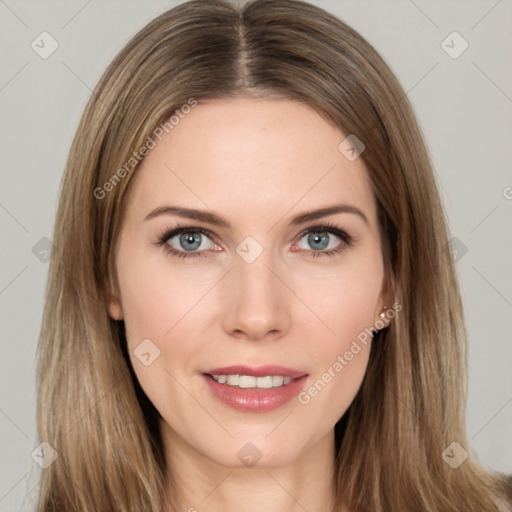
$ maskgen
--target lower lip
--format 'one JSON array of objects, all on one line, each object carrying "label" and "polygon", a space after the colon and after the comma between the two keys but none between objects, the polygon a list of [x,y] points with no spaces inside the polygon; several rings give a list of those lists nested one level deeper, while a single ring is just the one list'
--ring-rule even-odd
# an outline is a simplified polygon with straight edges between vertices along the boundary
[{"label": "lower lip", "polygon": [[299,394],[304,385],[307,375],[301,377],[293,380],[288,384],[273,388],[268,389],[254,388],[241,388],[224,384],[220,384],[208,375],[202,374],[214,396],[227,405],[237,410],[249,412],[266,412],[271,411],[280,407]]}]

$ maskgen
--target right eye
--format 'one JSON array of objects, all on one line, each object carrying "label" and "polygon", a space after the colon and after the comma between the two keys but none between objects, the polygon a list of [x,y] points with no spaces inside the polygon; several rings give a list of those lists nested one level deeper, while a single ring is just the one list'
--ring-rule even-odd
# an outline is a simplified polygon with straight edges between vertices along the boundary
[{"label": "right eye", "polygon": [[181,258],[202,257],[206,256],[205,251],[212,250],[221,250],[219,246],[212,241],[210,237],[211,235],[208,231],[201,228],[193,227],[180,227],[176,229],[168,230],[161,235],[156,245],[161,245],[168,254]]}]

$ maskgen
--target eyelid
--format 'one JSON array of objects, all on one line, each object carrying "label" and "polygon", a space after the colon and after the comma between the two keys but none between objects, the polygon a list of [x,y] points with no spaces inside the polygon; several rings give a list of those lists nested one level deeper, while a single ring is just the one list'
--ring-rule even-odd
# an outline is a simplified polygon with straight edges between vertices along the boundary
[{"label": "eyelid", "polygon": [[[154,245],[163,245],[167,243],[170,239],[175,237],[184,233],[200,233],[208,237],[213,243],[217,245],[221,245],[217,238],[217,236],[208,229],[197,226],[194,226],[182,224],[178,224],[172,228],[165,228],[160,232]],[[196,254],[200,252],[205,252],[203,251],[197,251]],[[178,251],[181,252],[187,252],[185,251]]]},{"label": "eyelid", "polygon": [[317,232],[326,231],[334,234],[337,236],[341,236],[341,234],[344,230],[328,223],[322,224],[316,224],[304,229],[299,235],[291,240],[292,242],[296,238],[301,239],[307,234],[313,232]]},{"label": "eyelid", "polygon": [[320,225],[314,225],[309,227],[302,231],[298,237],[298,241],[302,240],[303,237],[310,233],[319,232],[326,232],[340,239],[342,241],[336,247],[328,250],[315,251],[311,250],[302,250],[296,251],[307,253],[310,257],[325,256],[332,256],[341,252],[345,249],[351,247],[357,241],[355,237],[347,232],[347,230],[340,227],[327,221]]},{"label": "eyelid", "polygon": [[[168,240],[185,232],[198,232],[208,237],[215,245],[223,246],[218,240],[217,236],[208,229],[197,226],[180,224],[178,223],[175,227],[164,229],[159,235],[157,241],[153,245],[162,246],[167,246],[165,248],[171,255],[184,258],[204,257],[208,256],[209,250],[197,251],[188,251],[178,250],[167,244]],[[347,233],[347,231],[327,221],[322,224],[314,224],[303,229],[300,233],[289,240],[288,243],[292,243],[296,240],[299,241],[306,235],[312,232],[320,232],[325,231],[330,233],[341,239],[341,247],[337,246],[336,248],[325,251],[317,251],[302,249],[295,252],[306,253],[313,257],[324,255],[329,256],[342,251],[344,248],[349,247],[356,241],[354,237]]]}]

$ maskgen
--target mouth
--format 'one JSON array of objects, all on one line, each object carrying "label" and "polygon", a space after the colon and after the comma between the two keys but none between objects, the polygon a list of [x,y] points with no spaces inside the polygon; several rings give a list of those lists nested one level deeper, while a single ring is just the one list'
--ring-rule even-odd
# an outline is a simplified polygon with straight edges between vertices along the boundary
[{"label": "mouth", "polygon": [[299,393],[308,377],[307,373],[275,365],[267,365],[256,368],[243,365],[244,366],[234,366],[212,369],[202,374],[213,396],[229,407],[237,410],[249,412],[267,412],[279,408]]}]

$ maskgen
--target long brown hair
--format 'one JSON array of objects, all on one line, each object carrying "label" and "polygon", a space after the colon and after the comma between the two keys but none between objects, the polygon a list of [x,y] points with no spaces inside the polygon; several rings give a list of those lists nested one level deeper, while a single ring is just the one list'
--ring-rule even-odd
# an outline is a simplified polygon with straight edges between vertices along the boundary
[{"label": "long brown hair", "polygon": [[[348,134],[355,134],[365,145],[363,156],[378,205],[380,226],[385,242],[383,257],[395,291],[395,299],[403,308],[389,327],[376,334],[365,379],[351,406],[336,426],[336,511],[343,505],[363,511],[496,511],[495,496],[505,493],[504,476],[482,471],[470,449],[464,426],[466,353],[466,334],[454,265],[450,253],[445,219],[429,159],[409,101],[390,69],[367,41],[337,18],[319,8],[298,0],[258,0],[239,7],[220,0],[192,0],[163,13],[133,37],[106,70],[86,107],[71,148],[62,184],[53,238],[54,244],[38,351],[38,436],[57,451],[58,457],[42,474],[37,512],[64,511],[163,511],[172,496],[166,496],[166,466],[158,424],[159,415],[139,386],[127,355],[124,322],[111,319],[106,308],[109,286],[115,276],[114,254],[127,192],[144,146],[148,146],[157,128],[184,105],[207,98],[274,97],[301,100]],[[444,461],[441,453],[454,441],[471,453],[469,458],[455,470]]]}]

